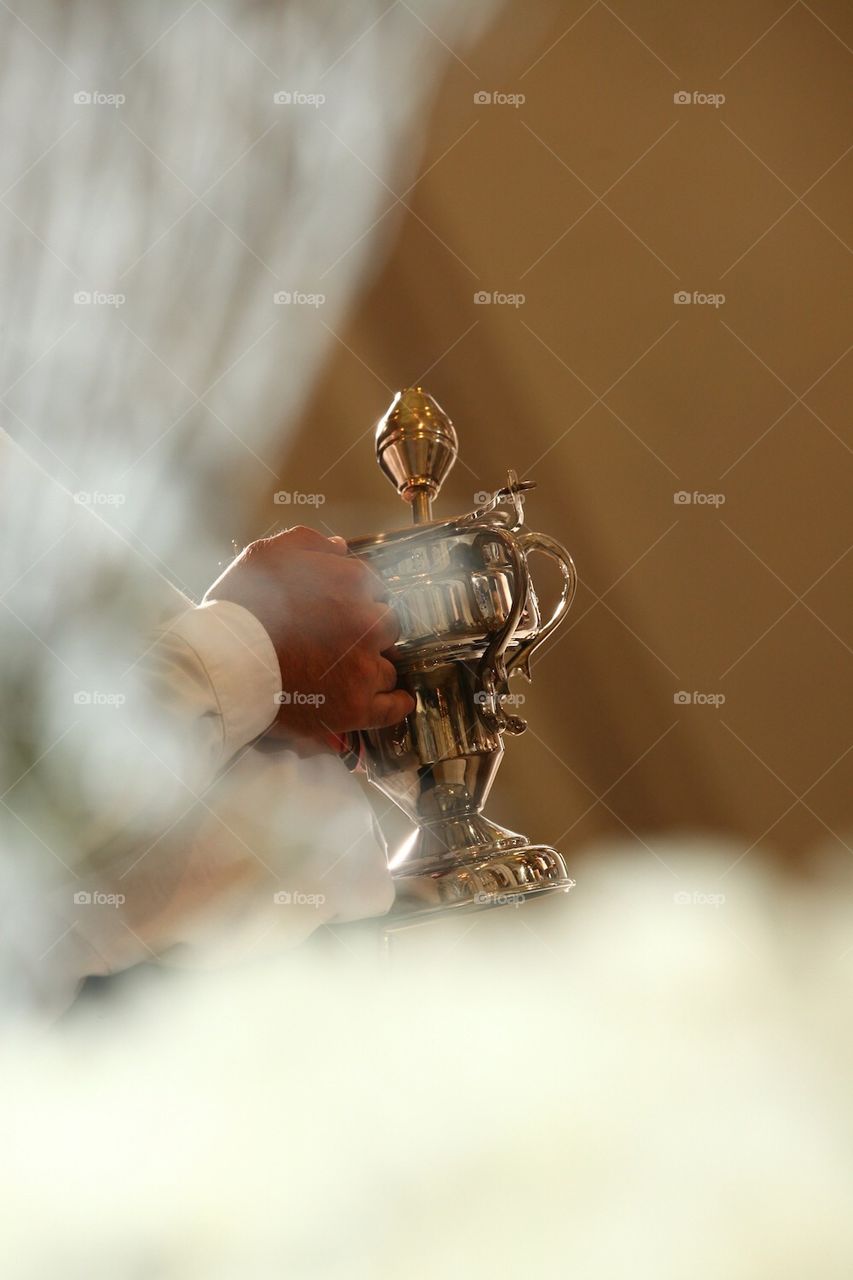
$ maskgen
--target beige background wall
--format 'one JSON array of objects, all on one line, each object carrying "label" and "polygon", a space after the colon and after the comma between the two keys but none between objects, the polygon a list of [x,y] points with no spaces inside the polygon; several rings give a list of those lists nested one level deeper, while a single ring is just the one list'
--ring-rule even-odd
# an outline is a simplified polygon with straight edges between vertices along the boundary
[{"label": "beige background wall", "polygon": [[[570,850],[602,833],[636,833],[653,849],[655,830],[689,828],[734,833],[737,845],[804,863],[811,846],[841,847],[851,828],[850,502],[853,258],[851,220],[853,12],[842,2],[629,5],[510,4],[487,40],[450,65],[433,114],[420,180],[402,206],[386,201],[400,225],[393,251],[343,326],[295,445],[278,463],[286,487],[325,493],[322,521],[350,534],[401,523],[401,507],[374,465],[369,429],[397,387],[421,379],[456,421],[464,458],[445,487],[440,512],[468,509],[476,490],[497,486],[509,465],[541,486],[528,503],[529,523],[561,538],[576,556],[583,585],[569,623],[538,663],[526,706],[532,728],[508,749],[493,815]],[[678,690],[726,695],[723,707],[674,704]],[[476,290],[525,294],[522,306],[474,304]],[[722,305],[675,305],[680,289],[726,295]],[[523,106],[474,103],[477,91],[525,94]],[[674,503],[680,490],[725,495],[721,506]],[[674,92],[726,94],[723,105],[674,103]],[[341,200],[360,161],[341,151]],[[335,267],[313,286],[334,288]],[[278,514],[267,507],[254,515],[266,525]]]}]

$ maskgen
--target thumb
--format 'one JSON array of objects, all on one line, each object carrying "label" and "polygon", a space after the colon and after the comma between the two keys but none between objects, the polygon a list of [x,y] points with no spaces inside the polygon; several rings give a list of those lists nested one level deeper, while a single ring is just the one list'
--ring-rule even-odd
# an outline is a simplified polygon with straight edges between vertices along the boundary
[{"label": "thumb", "polygon": [[375,695],[371,703],[370,722],[365,728],[379,728],[390,727],[399,723],[415,710],[416,704],[414,699],[407,691],[398,689],[387,693],[379,693]]},{"label": "thumb", "polygon": [[330,538],[307,526],[295,526],[275,536],[271,541],[285,547],[301,550],[341,555],[347,553],[347,545],[344,539],[336,535]]}]

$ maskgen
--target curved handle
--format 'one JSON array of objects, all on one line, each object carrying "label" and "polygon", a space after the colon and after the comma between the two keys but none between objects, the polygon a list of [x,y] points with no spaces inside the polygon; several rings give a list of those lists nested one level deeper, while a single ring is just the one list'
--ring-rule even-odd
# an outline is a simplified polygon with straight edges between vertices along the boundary
[{"label": "curved handle", "polygon": [[536,635],[521,645],[507,665],[507,674],[520,667],[530,680],[530,661],[533,651],[549,637],[560,623],[573,602],[577,587],[577,572],[570,553],[556,540],[545,534],[531,532],[518,535],[517,539],[526,556],[536,551],[548,556],[558,564],[562,577],[562,587],[560,596],[548,620],[539,629]]},{"label": "curved handle", "polygon": [[508,670],[504,655],[513,637],[527,605],[529,589],[529,573],[520,538],[502,527],[490,526],[487,537],[500,541],[504,545],[512,565],[515,588],[513,599],[504,624],[492,639],[481,659],[477,669],[477,688],[475,694],[479,714],[485,725],[493,732],[522,733],[527,726],[524,721],[505,712],[500,701],[500,691],[506,688]]}]

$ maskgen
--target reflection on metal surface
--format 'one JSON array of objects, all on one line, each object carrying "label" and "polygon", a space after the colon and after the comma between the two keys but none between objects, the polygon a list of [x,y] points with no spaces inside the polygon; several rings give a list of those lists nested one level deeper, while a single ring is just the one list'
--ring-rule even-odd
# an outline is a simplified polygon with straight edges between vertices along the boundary
[{"label": "reflection on metal surface", "polygon": [[[400,494],[412,506],[415,528],[350,541],[350,549],[383,578],[402,631],[393,653],[399,684],[413,695],[417,708],[400,726],[361,733],[369,779],[411,817],[417,828],[389,863],[397,885],[398,914],[497,904],[509,896],[573,887],[560,853],[489,821],[482,811],[503,754],[503,735],[523,733],[527,723],[507,710],[509,675],[519,668],[529,679],[531,655],[562,621],[574,597],[577,580],[573,560],[559,542],[524,528],[523,493],[534,486],[509,473],[507,485],[471,513],[445,521],[431,520],[431,505],[456,458],[459,443],[451,420],[432,397],[418,387],[399,392],[376,430],[377,460]],[[544,621],[527,560],[535,552],[555,562],[563,578],[559,600]]]}]

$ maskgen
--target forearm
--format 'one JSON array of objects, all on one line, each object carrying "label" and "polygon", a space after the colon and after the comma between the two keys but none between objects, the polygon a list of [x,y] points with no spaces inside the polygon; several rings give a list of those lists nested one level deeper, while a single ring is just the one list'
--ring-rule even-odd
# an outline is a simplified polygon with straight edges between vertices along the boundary
[{"label": "forearm", "polygon": [[[85,804],[60,816],[64,846],[56,852],[52,875],[45,877],[26,864],[33,881],[4,921],[2,939],[12,996],[25,1005],[35,1003],[51,1011],[68,1004],[81,979],[93,973],[107,973],[156,956],[180,936],[180,916],[206,897],[213,897],[225,887],[214,873],[199,875],[188,885],[188,867],[199,827],[211,811],[206,797],[216,777],[242,748],[264,731],[277,711],[279,665],[265,631],[250,613],[231,603],[183,609],[145,640],[145,646],[129,669],[113,714],[102,726],[102,740],[113,774],[104,785],[113,803]],[[66,787],[84,801],[91,788],[85,754],[70,749],[64,758]],[[51,798],[50,778],[32,795]],[[19,818],[34,828],[38,815],[25,810]]]}]

